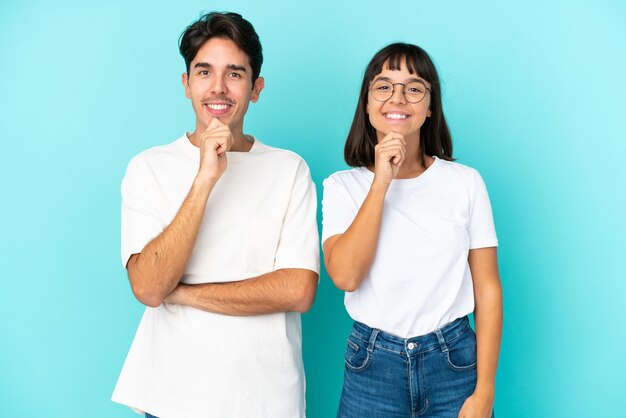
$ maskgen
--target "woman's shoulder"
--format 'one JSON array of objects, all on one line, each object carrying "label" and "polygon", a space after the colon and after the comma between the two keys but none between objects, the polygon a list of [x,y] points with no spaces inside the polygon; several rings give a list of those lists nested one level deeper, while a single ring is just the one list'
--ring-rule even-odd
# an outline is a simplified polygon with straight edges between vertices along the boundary
[{"label": "woman's shoulder", "polygon": [[464,178],[471,179],[475,178],[475,176],[480,175],[477,169],[461,163],[454,161],[450,161],[438,158],[437,162],[440,166],[441,171],[445,174],[451,176]]},{"label": "woman's shoulder", "polygon": [[337,171],[329,176],[324,180],[324,185],[331,183],[348,183],[356,181],[360,181],[369,177],[373,177],[373,173],[370,172],[367,168],[363,167],[357,167],[350,169]]}]

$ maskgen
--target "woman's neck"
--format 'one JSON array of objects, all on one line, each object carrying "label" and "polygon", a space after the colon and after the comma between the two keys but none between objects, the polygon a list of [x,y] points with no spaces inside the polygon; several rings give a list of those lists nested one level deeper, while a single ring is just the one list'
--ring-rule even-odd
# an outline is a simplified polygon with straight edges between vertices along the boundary
[{"label": "woman's neck", "polygon": [[413,138],[405,138],[406,142],[406,153],[405,158],[396,178],[400,179],[413,178],[418,176],[426,170],[431,165],[434,160],[432,157],[426,156],[422,157],[420,147],[420,137],[419,132]]}]

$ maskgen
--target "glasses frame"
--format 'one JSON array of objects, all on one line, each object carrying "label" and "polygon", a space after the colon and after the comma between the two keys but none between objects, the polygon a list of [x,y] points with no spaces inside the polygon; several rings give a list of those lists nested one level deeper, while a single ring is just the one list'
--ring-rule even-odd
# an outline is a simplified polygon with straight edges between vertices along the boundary
[{"label": "glasses frame", "polygon": [[[379,102],[383,103],[391,99],[395,93],[395,85],[399,85],[403,86],[402,93],[404,98],[408,103],[415,104],[419,103],[425,99],[426,95],[425,92],[423,96],[419,101],[414,102],[408,99],[405,89],[408,83],[392,83],[387,80],[373,80],[369,83],[369,87],[368,89],[373,99]],[[372,85],[377,81],[383,81],[388,83],[392,85],[392,89],[391,94],[388,98],[384,100],[380,100],[375,97],[372,91]],[[424,82],[417,80],[419,81],[413,81],[411,82],[422,84],[427,91],[432,94],[431,89],[426,86]]]}]

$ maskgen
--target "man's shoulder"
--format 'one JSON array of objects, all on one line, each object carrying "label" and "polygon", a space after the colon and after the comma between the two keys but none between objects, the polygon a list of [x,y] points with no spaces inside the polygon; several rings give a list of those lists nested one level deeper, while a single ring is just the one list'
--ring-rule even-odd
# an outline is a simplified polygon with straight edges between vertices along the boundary
[{"label": "man's shoulder", "polygon": [[181,142],[185,139],[185,134],[171,142],[164,144],[151,147],[140,152],[133,157],[132,157],[131,161],[136,160],[143,160],[148,161],[161,158],[165,156],[170,156],[174,155],[179,154],[183,151]]},{"label": "man's shoulder", "polygon": [[282,159],[288,162],[304,162],[304,159],[300,155],[293,151],[289,150],[268,145],[262,142],[255,138],[255,145],[254,149],[256,153],[278,159]]},{"label": "man's shoulder", "polygon": [[[151,147],[140,152],[131,158],[128,164],[128,168],[149,166],[154,167],[163,164],[169,164],[175,161],[180,161],[180,158],[188,153],[184,143],[183,142],[187,137],[184,135],[169,143]],[[188,146],[194,147],[189,142]]]},{"label": "man's shoulder", "polygon": [[295,152],[290,150],[270,146],[259,141],[255,138],[254,154],[259,157],[258,162],[271,171],[281,171],[286,174],[288,172],[292,171],[297,177],[304,176],[309,176],[309,168],[304,158]]},{"label": "man's shoulder", "polygon": [[152,147],[144,150],[132,157],[128,163],[125,174],[126,178],[144,178],[147,176],[152,177],[156,172],[172,171],[168,169],[184,161],[181,157],[187,153],[182,142],[186,137],[184,135],[169,143]]}]

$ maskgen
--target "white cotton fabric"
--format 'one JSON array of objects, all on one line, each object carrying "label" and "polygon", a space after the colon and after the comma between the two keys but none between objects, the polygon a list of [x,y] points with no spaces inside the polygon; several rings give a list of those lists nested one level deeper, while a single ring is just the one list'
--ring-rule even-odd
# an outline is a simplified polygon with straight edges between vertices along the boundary
[{"label": "white cotton fabric", "polygon": [[[211,417],[300,418],[305,416],[305,381],[301,350],[301,315],[293,312],[241,317],[215,314],[189,307],[164,303],[156,308],[146,308],[112,397],[114,401],[162,418],[207,418]],[[307,165],[297,154],[265,145],[255,139],[250,152],[227,152],[228,166],[210,195],[193,253],[181,282],[192,284],[243,280],[282,268],[299,268],[319,272],[319,245],[316,218],[316,193]],[[173,143],[150,149],[138,155],[130,162],[122,184],[122,261],[125,266],[131,255],[140,252],[149,241],[161,233],[174,217],[189,191],[199,165],[199,150],[184,135]]]},{"label": "white cotton fabric", "polygon": [[[498,246],[489,198],[482,177],[474,168],[436,158],[433,164],[420,176],[410,179],[393,180],[385,198],[379,241],[370,271],[356,291],[345,293],[345,307],[352,318],[369,326],[405,338],[427,334],[456,319],[471,313],[474,307],[472,279],[468,263],[469,249]],[[324,181],[322,242],[335,235],[344,233],[352,223],[370,188],[374,174],[365,167],[336,172]]]}]

